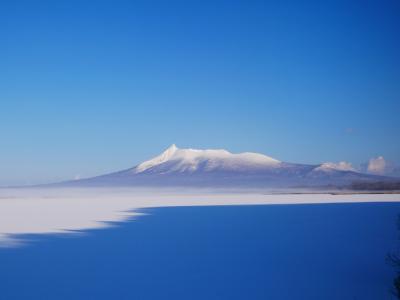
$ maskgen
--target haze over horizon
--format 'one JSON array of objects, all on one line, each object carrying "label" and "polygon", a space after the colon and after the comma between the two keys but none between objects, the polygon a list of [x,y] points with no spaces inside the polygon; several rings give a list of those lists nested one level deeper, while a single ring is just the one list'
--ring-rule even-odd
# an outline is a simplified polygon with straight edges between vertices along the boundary
[{"label": "haze over horizon", "polygon": [[82,1],[6,1],[0,4],[0,30],[4,44],[0,61],[0,133],[2,138],[0,161],[0,185],[54,182],[103,174],[131,167],[158,154],[174,142],[181,148],[226,149],[232,152],[258,152],[283,161],[310,164],[349,162],[356,166],[375,158],[373,167],[380,168],[381,158],[400,166],[400,100],[400,18],[400,3],[396,1],[337,1],[330,3],[313,0],[304,2],[256,1],[203,1],[195,4],[176,1],[122,1]]}]

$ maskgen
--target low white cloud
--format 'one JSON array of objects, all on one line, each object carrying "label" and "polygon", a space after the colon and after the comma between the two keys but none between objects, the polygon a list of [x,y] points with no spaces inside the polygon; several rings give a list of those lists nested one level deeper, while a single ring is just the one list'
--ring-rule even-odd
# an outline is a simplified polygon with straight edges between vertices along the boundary
[{"label": "low white cloud", "polygon": [[380,157],[372,158],[370,159],[368,163],[367,171],[370,173],[377,174],[384,174],[386,170],[387,164],[383,156],[378,156]]}]

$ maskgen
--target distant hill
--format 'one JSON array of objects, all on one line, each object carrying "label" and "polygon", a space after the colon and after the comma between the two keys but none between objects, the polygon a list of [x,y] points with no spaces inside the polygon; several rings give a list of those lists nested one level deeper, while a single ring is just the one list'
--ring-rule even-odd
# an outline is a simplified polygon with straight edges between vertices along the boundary
[{"label": "distant hill", "polygon": [[178,149],[174,144],[159,155],[132,168],[117,172],[96,177],[59,183],[63,186],[142,186],[185,187],[227,187],[250,188],[277,188],[302,187],[335,186],[347,186],[355,182],[386,182],[390,178],[360,173],[347,168],[345,165],[326,163],[318,165],[311,165],[283,162],[262,154],[249,152],[236,154],[223,150]]}]

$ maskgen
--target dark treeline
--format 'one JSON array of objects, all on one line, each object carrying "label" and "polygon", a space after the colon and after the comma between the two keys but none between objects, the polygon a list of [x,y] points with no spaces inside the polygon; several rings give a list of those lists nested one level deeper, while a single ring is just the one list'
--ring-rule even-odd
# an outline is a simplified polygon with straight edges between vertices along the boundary
[{"label": "dark treeline", "polygon": [[354,182],[350,185],[350,189],[355,190],[360,190],[381,191],[395,191],[400,190],[400,180],[398,181],[385,181],[369,182],[363,181],[358,182]]}]

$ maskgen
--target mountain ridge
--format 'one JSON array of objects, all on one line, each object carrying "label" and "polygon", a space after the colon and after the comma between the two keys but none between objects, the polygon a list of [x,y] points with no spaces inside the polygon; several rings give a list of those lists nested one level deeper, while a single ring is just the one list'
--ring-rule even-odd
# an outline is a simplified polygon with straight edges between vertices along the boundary
[{"label": "mountain ridge", "polygon": [[342,186],[361,181],[371,182],[381,180],[388,180],[388,177],[359,173],[344,164],[327,163],[312,165],[284,162],[260,153],[246,152],[235,154],[223,149],[209,149],[205,150],[193,149],[180,149],[174,144],[160,154],[133,167],[121,171],[89,178],[60,183],[59,185],[74,186],[120,186],[185,187],[210,187],[277,188],[332,186]]}]

